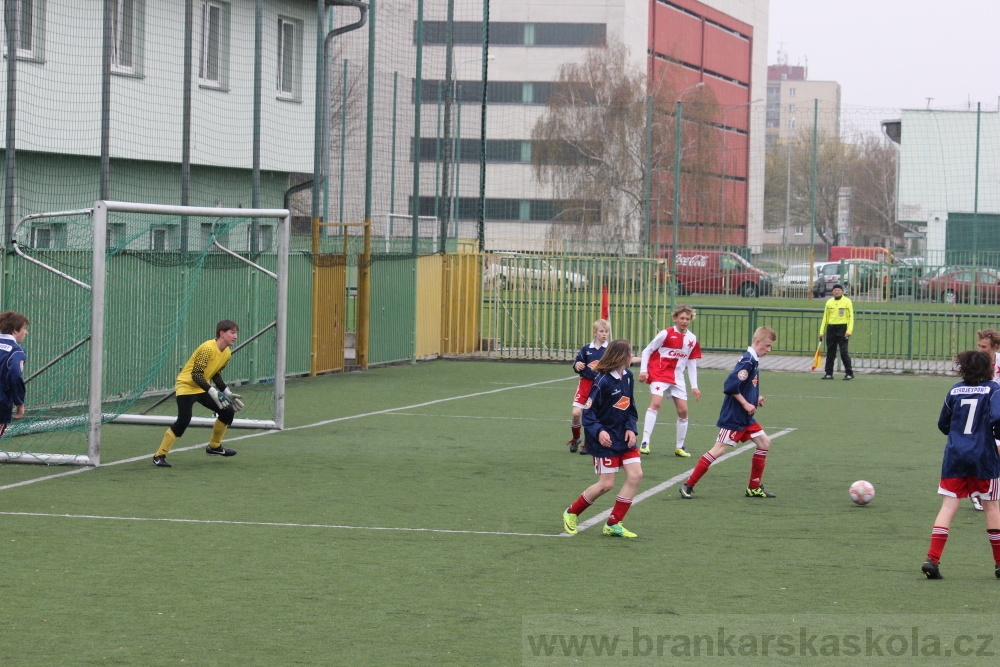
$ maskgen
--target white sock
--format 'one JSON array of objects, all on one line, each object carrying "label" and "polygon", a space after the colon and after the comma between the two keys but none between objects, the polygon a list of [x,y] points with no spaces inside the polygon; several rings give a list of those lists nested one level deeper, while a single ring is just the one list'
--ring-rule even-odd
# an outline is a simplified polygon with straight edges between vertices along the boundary
[{"label": "white sock", "polygon": [[676,431],[677,441],[676,448],[683,449],[687,431],[688,429],[688,419],[684,418],[685,419],[678,418],[676,424]]},{"label": "white sock", "polygon": [[647,409],[645,416],[644,427],[643,431],[642,442],[649,443],[655,426],[658,414],[658,410]]}]

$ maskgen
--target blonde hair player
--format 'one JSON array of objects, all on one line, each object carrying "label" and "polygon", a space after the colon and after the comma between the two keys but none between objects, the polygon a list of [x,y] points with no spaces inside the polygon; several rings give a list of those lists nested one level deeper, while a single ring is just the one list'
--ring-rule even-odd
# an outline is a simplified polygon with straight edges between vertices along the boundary
[{"label": "blonde hair player", "polygon": [[581,446],[580,438],[582,430],[582,419],[583,411],[587,406],[590,391],[597,374],[594,369],[606,351],[610,334],[610,323],[605,319],[598,319],[593,324],[592,330],[593,340],[578,351],[573,364],[573,369],[580,377],[572,405],[571,428],[572,437],[567,443],[570,452],[583,454],[587,453],[586,446]]},{"label": "blonde hair player", "polygon": [[641,444],[639,450],[641,454],[649,454],[651,438],[657,419],[659,409],[665,395],[673,399],[677,414],[675,456],[690,457],[684,446],[688,427],[688,407],[687,394],[683,373],[687,369],[695,401],[700,400],[701,393],[698,387],[697,372],[697,360],[702,356],[699,343],[694,333],[688,329],[695,316],[694,310],[687,305],[679,305],[672,313],[673,326],[659,332],[642,352],[639,381],[650,384],[651,401],[645,415]]}]

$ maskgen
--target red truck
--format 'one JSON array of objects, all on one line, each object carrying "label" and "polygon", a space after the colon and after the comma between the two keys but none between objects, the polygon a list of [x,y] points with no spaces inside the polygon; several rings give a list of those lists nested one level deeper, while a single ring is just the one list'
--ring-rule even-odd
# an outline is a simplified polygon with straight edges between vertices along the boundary
[{"label": "red truck", "polygon": [[891,253],[888,249],[880,247],[850,246],[831,246],[829,250],[829,261],[838,261],[842,259],[866,259],[886,263],[890,263],[892,260]]}]

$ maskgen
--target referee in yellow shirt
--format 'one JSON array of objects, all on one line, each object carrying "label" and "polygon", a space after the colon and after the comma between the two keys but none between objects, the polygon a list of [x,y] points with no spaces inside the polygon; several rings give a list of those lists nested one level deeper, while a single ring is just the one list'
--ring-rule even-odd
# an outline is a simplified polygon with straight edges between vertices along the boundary
[{"label": "referee in yellow shirt", "polygon": [[854,380],[851,361],[848,351],[848,343],[853,331],[855,314],[851,300],[843,294],[843,287],[839,284],[835,284],[832,290],[832,297],[826,301],[823,318],[819,330],[819,338],[821,342],[826,335],[827,351],[824,380],[832,380],[836,356],[839,349],[845,373],[844,380]]},{"label": "referee in yellow shirt", "polygon": [[221,373],[231,358],[230,348],[238,337],[238,326],[233,320],[222,320],[216,324],[216,339],[204,341],[194,352],[176,378],[175,389],[178,411],[177,419],[166,431],[159,448],[153,458],[153,463],[158,467],[172,467],[166,457],[175,441],[182,436],[191,421],[193,405],[198,403],[218,415],[206,450],[207,454],[228,457],[236,455],[236,451],[222,446],[221,441],[228,427],[233,421],[236,412],[244,407],[241,396],[232,392],[223,381]]}]

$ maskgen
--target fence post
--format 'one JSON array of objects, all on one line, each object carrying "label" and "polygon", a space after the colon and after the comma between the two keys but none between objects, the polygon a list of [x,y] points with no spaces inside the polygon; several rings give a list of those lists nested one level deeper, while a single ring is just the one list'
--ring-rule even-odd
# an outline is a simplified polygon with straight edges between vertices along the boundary
[{"label": "fence post", "polygon": [[914,324],[914,314],[911,310],[908,317],[908,346],[907,359],[912,361],[913,357]]}]

